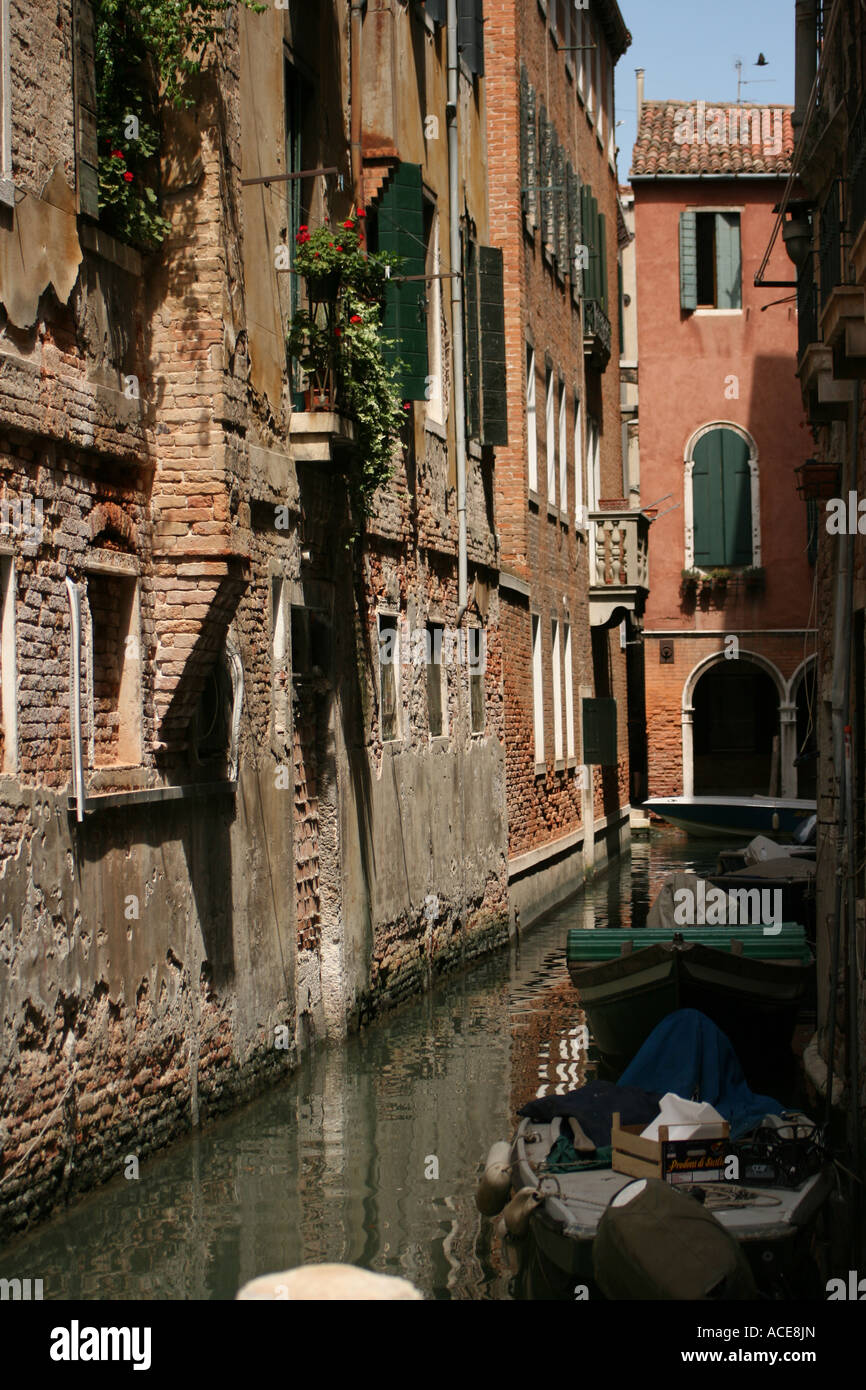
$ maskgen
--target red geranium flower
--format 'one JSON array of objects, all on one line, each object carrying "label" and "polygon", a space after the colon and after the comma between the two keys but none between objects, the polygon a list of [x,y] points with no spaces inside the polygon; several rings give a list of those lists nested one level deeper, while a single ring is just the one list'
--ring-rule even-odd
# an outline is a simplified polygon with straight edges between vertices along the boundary
[{"label": "red geranium flower", "polygon": [[354,226],[353,220],[347,220],[343,222],[342,226],[346,229],[352,230]]},{"label": "red geranium flower", "polygon": [[112,151],[112,157],[122,159],[125,157],[122,151],[118,149]]},{"label": "red geranium flower", "polygon": [[353,314],[350,318],[350,323],[359,323],[363,322],[362,317],[358,314]]},{"label": "red geranium flower", "polygon": [[359,209],[356,214],[357,219],[363,219],[367,216],[363,209]]},{"label": "red geranium flower", "polygon": [[306,224],[300,224],[299,227],[299,232],[303,232],[308,230],[308,225]]},{"label": "red geranium flower", "polygon": [[321,257],[320,256],[320,252],[315,250],[314,255],[317,258]]},{"label": "red geranium flower", "polygon": [[403,408],[405,412],[409,412],[411,409],[411,402],[407,401],[403,403]]},{"label": "red geranium flower", "polygon": [[337,247],[336,245],[336,250],[341,253],[344,249],[342,245],[338,245]]},{"label": "red geranium flower", "polygon": [[123,177],[124,181],[129,182],[133,181],[133,174],[128,170],[124,172]]},{"label": "red geranium flower", "polygon": [[341,329],[337,328],[336,330],[335,328],[335,336],[339,337],[343,334],[342,333]]}]

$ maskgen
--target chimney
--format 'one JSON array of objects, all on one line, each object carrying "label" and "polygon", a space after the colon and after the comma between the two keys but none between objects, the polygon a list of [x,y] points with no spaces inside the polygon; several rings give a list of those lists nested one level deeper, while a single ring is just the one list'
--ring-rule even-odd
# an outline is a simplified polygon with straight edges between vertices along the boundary
[{"label": "chimney", "polygon": [[636,72],[637,108],[637,120],[639,126],[642,108],[644,101],[644,80],[645,70],[639,67]]}]

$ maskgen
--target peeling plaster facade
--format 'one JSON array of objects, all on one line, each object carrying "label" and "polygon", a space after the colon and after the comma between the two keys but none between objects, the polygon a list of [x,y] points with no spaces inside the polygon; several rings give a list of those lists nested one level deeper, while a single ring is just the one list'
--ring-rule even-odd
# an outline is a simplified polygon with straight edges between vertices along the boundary
[{"label": "peeling plaster facade", "polygon": [[[472,621],[486,629],[483,728],[470,733],[468,669],[449,667],[444,692],[448,737],[429,737],[424,666],[400,666],[400,738],[382,743],[379,710],[377,615],[386,608],[411,632],[430,618],[458,627],[453,409],[449,410],[450,300],[442,294],[443,423],[415,403],[392,480],[380,493],[362,543],[352,542],[337,440],[346,422],[295,410],[283,339],[292,290],[273,255],[288,234],[284,188],[240,181],[286,168],[286,69],[300,70],[309,86],[303,151],[311,167],[336,165],[345,176],[304,183],[306,221],[342,220],[351,209],[348,4],[226,14],[227,30],[209,55],[189,112],[165,112],[162,208],[173,226],[160,253],[144,256],[108,235],[93,212],[92,22],[88,0],[62,0],[49,12],[34,0],[12,0],[10,68],[14,208],[0,209],[0,475],[3,499],[41,504],[41,530],[8,527],[0,537],[2,740],[0,831],[0,1238],[24,1229],[55,1206],[283,1075],[318,1037],[334,1037],[508,938],[501,641],[492,494],[493,450],[471,448],[467,504]],[[366,18],[362,53],[364,198],[373,205],[400,159],[422,164],[425,192],[440,217],[443,269],[448,269],[445,41],[419,7],[388,4]],[[484,82],[461,75],[461,212],[488,238]],[[303,666],[293,640],[309,624],[324,640],[324,658]],[[74,682],[73,609],[80,604],[80,673]],[[425,141],[424,119],[438,111],[443,138]],[[83,777],[78,796],[73,771],[79,726]]]}]

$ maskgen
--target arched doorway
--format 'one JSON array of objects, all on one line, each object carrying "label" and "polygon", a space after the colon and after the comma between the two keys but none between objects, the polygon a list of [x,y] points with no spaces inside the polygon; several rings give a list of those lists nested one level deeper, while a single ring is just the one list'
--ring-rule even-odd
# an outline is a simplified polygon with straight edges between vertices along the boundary
[{"label": "arched doorway", "polygon": [[[774,741],[779,737],[779,691],[771,676],[756,663],[742,657],[737,660],[722,660],[711,665],[698,679],[693,695],[694,795],[767,795],[770,789]],[[779,766],[780,753],[778,742],[775,766]],[[777,771],[775,790],[779,788],[779,775]]]},{"label": "arched doorway", "polygon": [[813,659],[805,668],[797,681],[795,697],[796,709],[796,794],[798,798],[816,800],[817,774],[817,749],[816,728],[817,716],[816,693],[816,676],[817,664]]}]

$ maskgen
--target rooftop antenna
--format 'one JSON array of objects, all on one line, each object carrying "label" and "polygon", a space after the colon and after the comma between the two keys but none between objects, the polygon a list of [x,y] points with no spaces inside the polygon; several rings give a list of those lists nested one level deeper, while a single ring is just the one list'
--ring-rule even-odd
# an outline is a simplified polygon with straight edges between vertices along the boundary
[{"label": "rooftop antenna", "polygon": [[[737,58],[734,65],[737,72],[737,105],[741,105],[741,87],[748,85],[754,85],[760,83],[774,83],[776,79],[742,79],[743,61]],[[759,67],[769,66],[769,62],[761,51],[754,66]]]}]

